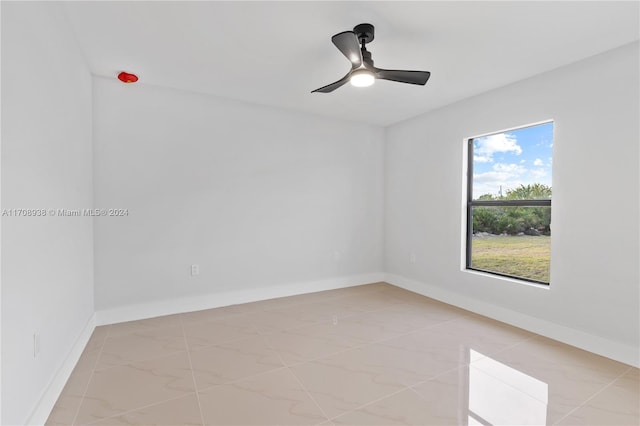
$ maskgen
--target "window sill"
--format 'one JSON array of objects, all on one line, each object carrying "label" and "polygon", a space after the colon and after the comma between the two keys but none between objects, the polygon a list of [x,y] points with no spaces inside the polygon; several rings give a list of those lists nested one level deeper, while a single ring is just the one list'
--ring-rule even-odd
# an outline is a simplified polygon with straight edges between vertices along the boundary
[{"label": "window sill", "polygon": [[522,280],[515,278],[511,278],[490,273],[465,268],[461,270],[466,273],[494,279],[509,283],[514,284],[524,285],[541,289],[549,290],[551,284],[544,284],[538,283]]}]

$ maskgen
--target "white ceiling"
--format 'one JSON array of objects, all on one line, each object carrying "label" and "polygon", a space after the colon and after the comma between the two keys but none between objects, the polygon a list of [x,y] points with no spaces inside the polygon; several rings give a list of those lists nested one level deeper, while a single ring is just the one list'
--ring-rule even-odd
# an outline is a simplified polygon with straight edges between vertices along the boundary
[{"label": "white ceiling", "polygon": [[[396,2],[69,2],[65,4],[67,15],[94,75],[114,78],[122,70],[138,73],[141,83],[189,90],[266,105],[298,110],[385,126],[451,103],[631,42],[639,38],[639,2],[629,2]],[[363,22],[373,23],[376,28],[375,40],[367,46],[379,68],[427,70],[433,74],[425,87],[378,80],[371,88],[357,88],[347,85],[328,95],[310,91],[339,79],[349,70],[350,64],[332,44],[329,37]]]}]

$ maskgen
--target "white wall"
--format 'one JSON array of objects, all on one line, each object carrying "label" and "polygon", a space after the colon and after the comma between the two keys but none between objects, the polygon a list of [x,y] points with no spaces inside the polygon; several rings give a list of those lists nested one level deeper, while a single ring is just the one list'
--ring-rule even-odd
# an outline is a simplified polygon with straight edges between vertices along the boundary
[{"label": "white wall", "polygon": [[[566,327],[593,337],[592,341],[613,342],[628,353],[621,357],[636,363],[639,343],[639,183],[639,45],[634,43],[600,55],[455,104],[388,128],[386,149],[385,252],[386,270],[400,282],[406,277],[427,293],[438,294],[451,301],[473,300],[484,304],[485,312],[500,311],[502,319],[530,317],[554,325],[549,332]],[[555,120],[553,179],[551,286],[543,289],[461,270],[464,230],[463,184],[464,174],[464,139],[475,135],[511,128],[548,119]],[[409,263],[410,252],[416,252],[417,263]]]},{"label": "white wall", "polygon": [[[95,219],[95,260],[96,310],[101,310],[197,295],[216,294],[382,271],[383,129],[152,86],[122,84],[117,81],[94,77],[94,183],[96,208],[128,208],[129,216]],[[190,277],[190,264],[200,264],[200,276]],[[334,251],[339,251],[339,261],[334,260]]]},{"label": "white wall", "polygon": [[[64,17],[56,5],[24,2],[2,2],[2,134],[1,193],[3,209],[30,208],[86,208],[92,205],[91,89],[91,78]],[[21,424],[25,422],[68,355],[73,345],[93,313],[93,256],[92,223],[91,218],[63,217],[28,218],[2,217],[2,424]],[[40,333],[40,354],[34,359],[32,336],[34,332]]]}]

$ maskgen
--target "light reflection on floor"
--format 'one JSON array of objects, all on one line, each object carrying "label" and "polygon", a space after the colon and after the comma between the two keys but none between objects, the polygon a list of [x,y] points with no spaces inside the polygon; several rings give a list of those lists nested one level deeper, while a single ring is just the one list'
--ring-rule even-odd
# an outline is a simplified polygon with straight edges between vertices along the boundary
[{"label": "light reflection on floor", "polygon": [[471,359],[484,358],[471,364],[468,370],[468,425],[542,425],[546,424],[548,396],[548,384],[471,349],[469,355]]}]

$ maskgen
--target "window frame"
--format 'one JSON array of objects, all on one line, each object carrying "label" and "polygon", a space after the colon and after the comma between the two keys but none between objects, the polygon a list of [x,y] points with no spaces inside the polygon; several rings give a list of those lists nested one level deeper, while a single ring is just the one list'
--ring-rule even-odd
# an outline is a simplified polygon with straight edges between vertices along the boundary
[{"label": "window frame", "polygon": [[467,184],[466,207],[466,229],[465,270],[485,273],[502,277],[546,286],[550,286],[550,282],[539,281],[528,278],[505,274],[498,272],[475,268],[472,267],[472,248],[473,226],[473,207],[483,206],[494,207],[513,206],[534,207],[538,207],[542,206],[551,208],[552,199],[512,200],[473,200],[473,174],[474,140],[482,137],[509,132],[536,126],[548,123],[554,123],[554,129],[555,125],[554,119],[518,127],[507,130],[495,132],[473,137],[467,138]]}]

